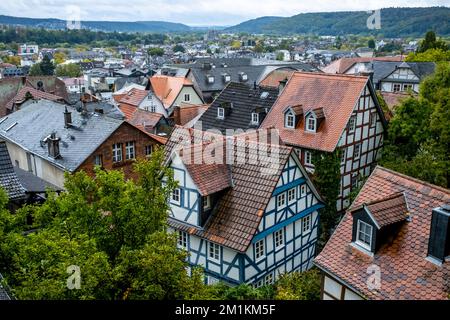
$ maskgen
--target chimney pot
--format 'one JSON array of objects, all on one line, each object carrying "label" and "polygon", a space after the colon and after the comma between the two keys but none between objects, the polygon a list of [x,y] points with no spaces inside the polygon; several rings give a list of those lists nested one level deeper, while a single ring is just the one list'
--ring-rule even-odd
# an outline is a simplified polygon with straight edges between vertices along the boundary
[{"label": "chimney pot", "polygon": [[56,132],[52,132],[50,136],[48,137],[47,142],[48,148],[48,152],[49,156],[55,159],[60,157],[60,151],[59,144],[60,138],[56,136]]}]

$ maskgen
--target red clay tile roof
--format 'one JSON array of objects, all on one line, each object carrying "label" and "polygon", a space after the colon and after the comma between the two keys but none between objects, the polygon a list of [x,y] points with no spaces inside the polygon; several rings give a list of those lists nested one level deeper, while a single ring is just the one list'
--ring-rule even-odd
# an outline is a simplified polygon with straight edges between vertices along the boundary
[{"label": "red clay tile roof", "polygon": [[385,57],[364,57],[346,58],[342,58],[334,61],[327,66],[321,69],[324,73],[339,74],[343,74],[355,64],[357,63],[361,63],[375,61],[395,61],[393,62],[403,61],[405,57],[403,56],[387,56]]},{"label": "red clay tile roof", "polygon": [[26,101],[27,92],[28,93],[32,95],[33,99],[43,99],[53,101],[64,101],[64,98],[57,96],[53,94],[38,90],[33,88],[34,87],[25,86],[20,89],[14,97],[14,98],[9,101],[6,105],[6,108],[10,110],[13,108],[14,104],[20,104]]},{"label": "red clay tile roof", "polygon": [[127,104],[138,107],[147,96],[149,92],[145,90],[141,90],[139,89],[133,88],[126,94],[120,99],[119,103],[123,103]]},{"label": "red clay tile roof", "polygon": [[[450,203],[450,191],[421,181],[378,166],[366,182],[349,210],[340,223],[323,250],[315,259],[315,263],[318,267],[343,281],[364,296],[370,299],[447,299],[450,291],[450,263],[446,262],[440,267],[426,260],[432,213],[432,209]],[[352,227],[353,223],[351,211],[364,203],[368,203],[382,199],[389,195],[403,191],[410,213],[410,221],[404,222],[393,241],[384,245],[371,257],[350,246],[352,238]],[[381,288],[374,290],[369,290],[367,285],[368,277],[367,268],[373,264],[381,268]]]},{"label": "red clay tile roof", "polygon": [[151,86],[154,93],[163,104],[165,108],[170,108],[184,86],[193,86],[192,81],[186,78],[182,77],[173,77],[162,75],[154,75],[150,80]]},{"label": "red clay tile roof", "polygon": [[[292,148],[281,146],[264,146],[277,149],[279,153],[279,165],[272,174],[264,174],[261,170],[261,164],[251,164],[249,160],[242,164],[232,164],[230,168],[233,187],[228,189],[219,200],[216,211],[206,224],[203,229],[190,226],[170,217],[168,224],[175,228],[198,236],[240,252],[245,252],[250,244],[253,237],[257,230],[264,211],[281,174],[282,170],[292,152]],[[193,140],[201,142],[201,136],[193,137],[194,132],[200,135],[201,131],[176,126],[166,146],[166,159],[170,158],[172,151],[176,150],[177,143],[182,139],[188,143]],[[234,137],[237,141],[235,148],[245,148],[247,158],[257,157],[258,148],[264,147],[254,142],[247,141]],[[214,137],[216,141],[224,138],[219,135],[209,134],[208,137]],[[210,170],[206,169],[209,176]],[[206,136],[203,140],[208,141]]]},{"label": "red clay tile roof", "polygon": [[[315,73],[295,72],[288,82],[283,92],[278,98],[274,105],[262,123],[261,128],[269,128],[273,127],[279,130],[279,134],[281,138],[286,144],[330,152],[334,150],[346,126],[356,104],[360,96],[368,82],[368,77],[345,75],[336,75]],[[300,121],[295,129],[284,128],[284,112],[288,106],[296,106],[302,105],[304,114],[313,109],[322,108],[325,118],[317,133],[311,133],[304,130],[304,121]]]},{"label": "red clay tile roof", "polygon": [[389,109],[389,110],[393,111],[395,107],[399,105],[401,101],[411,96],[416,96],[408,93],[398,92],[388,92],[380,91],[381,94]]},{"label": "red clay tile roof", "polygon": [[364,207],[367,209],[375,220],[375,223],[381,228],[407,219],[409,215],[409,212],[405,197],[403,192],[398,192],[384,198],[373,201],[369,203],[365,203],[359,207],[352,210],[352,213]]},{"label": "red clay tile roof", "polygon": [[294,70],[275,70],[271,72],[258,84],[261,86],[267,87],[278,88],[279,84],[279,82],[284,80],[288,80],[294,72]]},{"label": "red clay tile roof", "polygon": [[209,105],[196,105],[184,103],[181,103],[179,113],[180,111],[179,118],[179,125],[183,126],[208,109]]}]

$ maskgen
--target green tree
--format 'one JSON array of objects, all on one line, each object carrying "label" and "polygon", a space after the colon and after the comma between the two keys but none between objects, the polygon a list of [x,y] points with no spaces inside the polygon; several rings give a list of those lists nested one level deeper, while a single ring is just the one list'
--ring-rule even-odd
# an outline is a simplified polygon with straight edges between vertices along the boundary
[{"label": "green tree", "polygon": [[20,56],[8,56],[3,58],[3,62],[15,65],[16,66],[20,66],[21,64],[21,60]]},{"label": "green tree", "polygon": [[375,45],[376,47],[374,39],[369,39],[368,42],[368,47],[372,49],[375,49]]},{"label": "green tree", "polygon": [[57,66],[55,72],[56,76],[61,77],[80,77],[82,74],[82,72],[79,64],[69,63],[71,64],[62,64]]},{"label": "green tree", "polygon": [[328,240],[339,219],[336,206],[339,194],[341,174],[340,174],[341,150],[338,149],[333,152],[313,152],[313,161],[315,168],[313,179],[313,182],[324,201],[325,206],[320,210],[321,220],[321,242],[324,243]]},{"label": "green tree", "polygon": [[61,51],[54,53],[54,60],[56,65],[58,65],[66,61],[67,57],[65,53]]},{"label": "green tree", "polygon": [[405,60],[408,62],[433,62],[450,61],[450,50],[444,50],[440,48],[433,48],[420,53],[409,53]]},{"label": "green tree", "polygon": [[420,53],[424,52],[430,49],[439,49],[448,50],[448,45],[442,40],[437,40],[436,35],[434,31],[428,31],[426,34],[424,39],[420,44],[418,51]]},{"label": "green tree", "polygon": [[282,274],[275,284],[275,292],[274,299],[281,300],[320,300],[321,278],[321,273],[316,269],[315,268],[302,272],[295,272]]},{"label": "green tree", "polygon": [[43,72],[41,68],[41,63],[36,63],[32,65],[29,71],[29,75],[32,76],[42,76],[43,74]]},{"label": "green tree", "polygon": [[42,75],[47,76],[54,75],[55,67],[55,66],[48,56],[46,54],[42,60],[42,61],[40,64],[40,68],[42,72]]},{"label": "green tree", "polygon": [[164,54],[164,50],[163,48],[156,47],[148,49],[148,54],[151,56],[163,56]]},{"label": "green tree", "polygon": [[179,52],[183,53],[185,52],[185,48],[182,45],[178,44],[174,46],[173,49],[174,52]]}]

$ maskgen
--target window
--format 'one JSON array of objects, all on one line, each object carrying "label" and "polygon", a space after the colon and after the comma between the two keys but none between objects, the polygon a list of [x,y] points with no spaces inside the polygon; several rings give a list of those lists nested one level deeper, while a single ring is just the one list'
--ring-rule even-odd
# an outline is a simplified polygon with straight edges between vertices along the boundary
[{"label": "window", "polygon": [[152,104],[150,106],[150,112],[155,113],[156,111],[156,105]]},{"label": "window", "polygon": [[280,207],[284,206],[286,201],[285,200],[285,193],[282,193],[277,196],[277,206]]},{"label": "window", "polygon": [[403,91],[413,90],[412,89],[412,84],[403,84]]},{"label": "window", "polygon": [[370,127],[374,127],[376,126],[377,118],[377,114],[376,112],[372,112],[371,114],[370,112],[370,118],[369,123],[370,121]]},{"label": "window", "polygon": [[401,87],[400,84],[394,84],[393,87],[393,92],[399,92]]},{"label": "window", "polygon": [[289,203],[295,200],[296,198],[296,189],[294,188],[288,190],[288,203]]},{"label": "window", "polygon": [[261,239],[255,243],[255,259],[257,260],[262,258],[265,254],[264,243],[264,239]]},{"label": "window", "polygon": [[216,278],[211,276],[207,276],[206,278],[207,280],[207,284],[209,285],[213,285],[220,282],[219,279]]},{"label": "window", "polygon": [[145,149],[144,152],[146,156],[148,156],[152,154],[153,150],[153,145],[147,145],[146,147],[145,145]]},{"label": "window", "polygon": [[353,133],[355,131],[356,119],[354,116],[352,116],[349,121],[348,129],[349,133]]},{"label": "window", "polygon": [[224,112],[225,114],[224,110],[225,112],[224,108],[220,107],[218,107],[217,112],[217,118],[222,119],[224,119]]},{"label": "window", "polygon": [[353,155],[354,159],[359,159],[360,155],[361,144],[360,146],[360,144],[356,144],[355,146],[354,144],[354,151]]},{"label": "window", "polygon": [[311,215],[306,215],[302,220],[302,232],[305,233],[309,232],[311,229]]},{"label": "window", "polygon": [[95,155],[94,160],[94,164],[95,166],[99,166],[101,167],[103,166],[102,155]]},{"label": "window", "polygon": [[113,144],[112,149],[113,162],[115,163],[123,161],[122,160],[122,144],[120,143],[115,143],[117,144]]},{"label": "window", "polygon": [[285,127],[288,128],[294,128],[295,118],[293,114],[291,113],[287,113],[286,116],[285,123]]},{"label": "window", "polygon": [[184,100],[185,102],[189,102],[190,100],[190,94],[185,94],[184,96]]},{"label": "window", "polygon": [[342,149],[341,150],[341,164],[344,164],[346,160],[346,149],[344,148]]},{"label": "window", "polygon": [[304,184],[300,186],[300,190],[301,196],[302,197],[306,196],[307,191],[306,184]]},{"label": "window", "polygon": [[134,159],[135,157],[135,142],[127,142],[126,145],[126,160]]},{"label": "window", "polygon": [[208,196],[202,197],[202,205],[204,210],[210,209],[211,207],[210,198],[209,194]]},{"label": "window", "polygon": [[209,245],[209,258],[219,261],[220,259],[220,246],[217,244],[210,242]]},{"label": "window", "polygon": [[177,243],[179,247],[187,249],[187,240],[188,236],[186,232],[180,231],[178,231],[178,234]]},{"label": "window", "polygon": [[358,175],[353,175],[351,178],[351,188],[354,189],[358,187]]},{"label": "window", "polygon": [[214,77],[212,76],[208,76],[207,79],[208,83],[210,84],[214,83]]},{"label": "window", "polygon": [[282,229],[279,230],[274,233],[275,248],[277,248],[281,247],[284,243],[284,230]]},{"label": "window", "polygon": [[229,75],[224,75],[224,81],[226,82],[230,82],[231,80],[231,76]]},{"label": "window", "polygon": [[274,283],[273,273],[271,273],[267,274],[264,278],[264,285],[270,285]]},{"label": "window", "polygon": [[357,233],[357,240],[356,242],[363,247],[369,250],[371,250],[372,240],[372,226],[364,222],[365,221],[358,220]]},{"label": "window", "polygon": [[305,164],[308,165],[312,165],[312,155],[310,151],[305,151]]},{"label": "window", "polygon": [[259,124],[259,114],[257,113],[252,113],[252,124]]},{"label": "window", "polygon": [[306,130],[310,132],[316,132],[316,119],[312,116],[311,116],[307,118],[307,126]]},{"label": "window", "polygon": [[173,203],[180,204],[180,198],[181,198],[180,196],[181,192],[179,188],[177,188],[172,191],[172,195],[171,198]]}]

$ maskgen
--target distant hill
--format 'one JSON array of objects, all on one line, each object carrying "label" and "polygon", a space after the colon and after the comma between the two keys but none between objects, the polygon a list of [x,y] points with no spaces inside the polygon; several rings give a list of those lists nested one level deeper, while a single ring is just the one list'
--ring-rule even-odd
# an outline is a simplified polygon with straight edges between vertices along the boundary
[{"label": "distant hill", "polygon": [[309,13],[305,13],[286,18],[274,17],[264,17],[247,21],[232,27],[225,29],[226,32],[239,32],[273,34],[303,34],[336,35],[354,34],[363,35],[382,35],[386,37],[422,36],[427,30],[434,30],[438,35],[445,36],[450,36],[450,8],[446,7],[430,7],[426,8],[391,8],[381,9],[381,29],[377,30],[369,30],[367,27],[367,20],[371,14],[365,11],[343,12]]},{"label": "distant hill", "polygon": [[[191,27],[180,23],[175,23],[160,21],[148,21],[126,22],[102,21],[83,21],[81,24],[83,29],[111,32],[115,31],[120,32],[156,32],[160,33],[169,32],[187,32],[192,31]],[[42,28],[49,29],[66,29],[66,21],[57,19],[45,19],[25,18],[0,15],[0,24]]]}]

